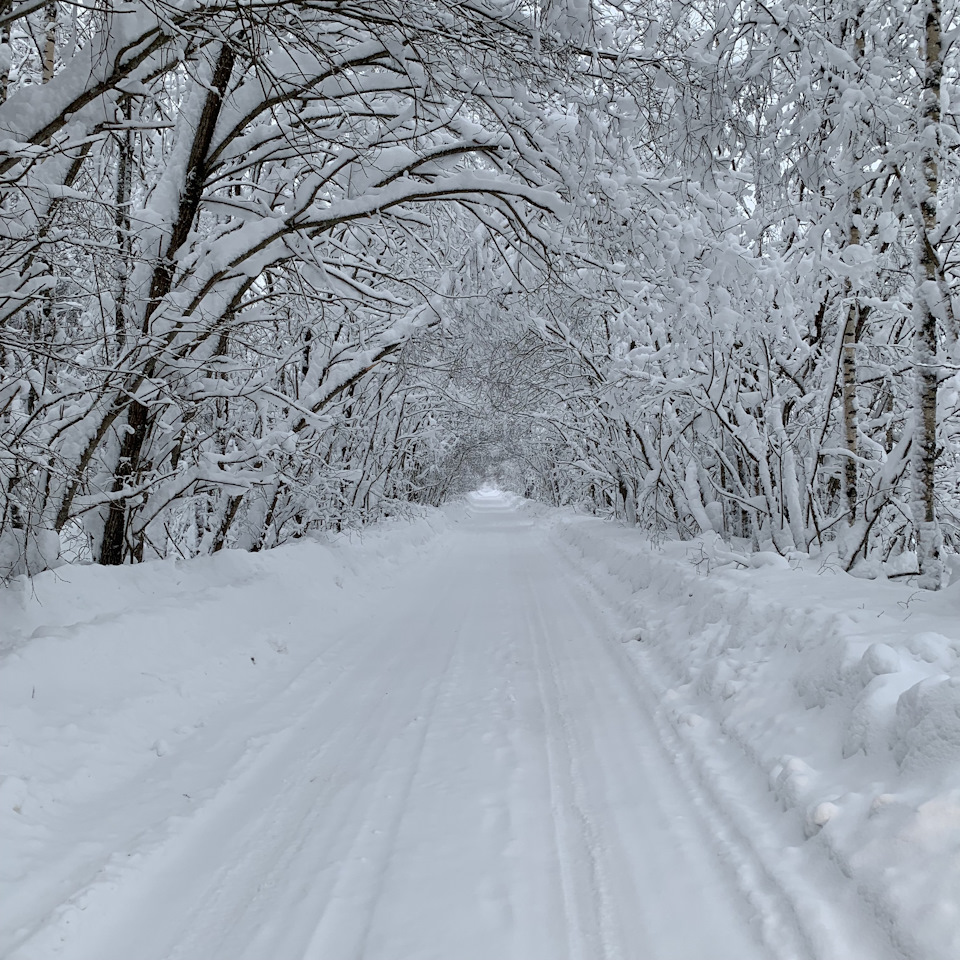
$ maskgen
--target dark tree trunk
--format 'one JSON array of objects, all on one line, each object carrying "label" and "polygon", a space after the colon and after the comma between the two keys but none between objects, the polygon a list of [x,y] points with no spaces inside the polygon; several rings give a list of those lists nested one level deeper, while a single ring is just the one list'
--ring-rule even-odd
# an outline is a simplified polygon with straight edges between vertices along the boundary
[{"label": "dark tree trunk", "polygon": [[[149,300],[144,316],[142,334],[147,335],[152,317],[172,288],[176,270],[175,255],[187,239],[200,207],[206,175],[206,162],[222,102],[235,62],[235,52],[226,44],[221,50],[214,70],[211,85],[194,136],[184,178],[184,189],[169,243],[153,273]],[[142,456],[152,423],[150,408],[138,400],[119,399],[118,403],[128,409],[119,460],[111,490],[114,495],[121,495],[127,487],[135,484],[143,466]],[[129,511],[126,498],[118,496],[111,503],[101,542],[99,554],[101,563],[113,565],[123,563],[126,553],[126,532]],[[146,364],[141,382],[153,377],[156,367],[155,359]]]}]

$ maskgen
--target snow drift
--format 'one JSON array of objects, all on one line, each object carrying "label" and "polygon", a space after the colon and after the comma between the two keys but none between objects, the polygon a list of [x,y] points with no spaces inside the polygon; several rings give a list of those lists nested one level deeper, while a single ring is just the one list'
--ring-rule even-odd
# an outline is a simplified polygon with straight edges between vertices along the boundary
[{"label": "snow drift", "polygon": [[[638,532],[590,518],[565,516],[553,522],[554,536],[607,602],[641,668],[660,693],[664,713],[718,796],[733,785],[723,782],[716,759],[725,752],[733,780],[759,773],[794,825],[796,845],[815,844],[873,905],[906,955],[941,960],[960,956],[960,858],[960,631],[957,627],[960,586],[933,594],[885,580],[863,581],[844,574],[824,560],[761,554],[735,562],[709,542],[652,545]],[[774,869],[789,851],[770,849]]]}]

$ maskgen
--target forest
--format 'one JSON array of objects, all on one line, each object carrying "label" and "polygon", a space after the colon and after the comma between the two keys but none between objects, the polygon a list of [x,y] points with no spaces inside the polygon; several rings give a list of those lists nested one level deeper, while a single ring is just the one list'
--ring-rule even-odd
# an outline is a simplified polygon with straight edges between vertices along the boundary
[{"label": "forest", "polygon": [[909,577],[937,590],[960,543],[957,100],[954,10],[937,1],[787,0],[102,0],[2,0],[0,10],[0,577],[39,572],[62,558],[110,565],[272,547],[316,531],[340,530],[448,499],[489,480],[533,499],[617,517],[668,540],[715,534],[736,551],[835,552],[844,570]]}]

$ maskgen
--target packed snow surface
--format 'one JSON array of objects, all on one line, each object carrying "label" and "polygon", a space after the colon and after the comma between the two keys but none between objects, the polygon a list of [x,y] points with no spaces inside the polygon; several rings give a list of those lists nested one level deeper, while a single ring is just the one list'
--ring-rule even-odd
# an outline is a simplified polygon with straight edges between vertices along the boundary
[{"label": "packed snow surface", "polygon": [[2,595],[0,956],[7,960],[583,960],[941,960],[960,955],[960,720],[960,640],[952,625],[953,589],[925,602],[903,586],[828,575],[800,557],[749,566],[708,544],[653,548],[632,531],[534,506],[487,490],[442,513],[381,527],[359,539],[123,569],[68,567],[15,583]]}]

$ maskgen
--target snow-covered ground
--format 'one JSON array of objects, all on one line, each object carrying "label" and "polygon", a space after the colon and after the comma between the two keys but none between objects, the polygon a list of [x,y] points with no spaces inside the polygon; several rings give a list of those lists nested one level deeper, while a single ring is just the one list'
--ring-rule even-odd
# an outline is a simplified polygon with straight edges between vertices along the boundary
[{"label": "snow-covered ground", "polygon": [[960,631],[955,627],[959,588],[921,596],[906,585],[859,581],[809,560],[762,557],[747,569],[711,545],[650,547],[637,532],[489,493],[424,519],[384,526],[356,540],[129,568],[67,567],[15,585],[1,595],[0,725],[0,956],[7,960],[567,960],[946,960],[960,955]]},{"label": "snow-covered ground", "polygon": [[871,912],[897,956],[918,960],[956,960],[960,948],[960,584],[933,595],[899,581],[854,579],[825,558],[760,554],[738,559],[715,543],[649,545],[638,532],[590,519],[553,515],[554,538],[592,587],[620,634],[634,669],[642,676],[648,704],[655,704],[665,742],[674,743],[718,816],[717,838],[729,830],[745,842],[743,870],[761,875],[789,901],[812,957],[861,956],[836,927],[839,896],[853,896]]}]

